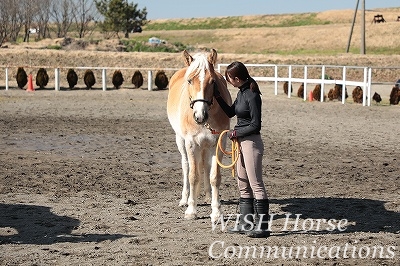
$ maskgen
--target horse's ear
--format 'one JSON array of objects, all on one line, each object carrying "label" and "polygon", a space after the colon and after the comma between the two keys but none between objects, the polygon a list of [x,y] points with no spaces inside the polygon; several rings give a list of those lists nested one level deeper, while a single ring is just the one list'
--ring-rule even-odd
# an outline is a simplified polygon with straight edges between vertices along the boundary
[{"label": "horse's ear", "polygon": [[210,53],[208,57],[208,60],[210,64],[215,65],[215,64],[217,60],[217,51],[215,49],[211,49]]},{"label": "horse's ear", "polygon": [[184,61],[187,67],[188,66],[189,66],[193,60],[193,58],[185,49],[183,52]]}]

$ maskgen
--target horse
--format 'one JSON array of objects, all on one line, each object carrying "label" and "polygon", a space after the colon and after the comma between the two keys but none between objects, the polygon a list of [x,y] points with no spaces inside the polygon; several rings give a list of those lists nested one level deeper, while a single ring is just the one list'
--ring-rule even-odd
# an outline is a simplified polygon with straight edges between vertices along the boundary
[{"label": "horse", "polygon": [[[214,48],[209,52],[198,52],[192,56],[185,50],[183,55],[185,67],[175,72],[170,80],[167,104],[167,113],[169,121],[176,135],[176,143],[181,156],[181,164],[183,175],[183,182],[182,197],[178,206],[187,206],[184,219],[197,219],[197,198],[199,197],[201,180],[203,179],[206,202],[211,204],[212,211],[210,217],[213,223],[221,216],[219,196],[219,189],[221,182],[220,168],[216,160],[216,147],[219,135],[218,134],[230,127],[230,120],[214,98],[214,85],[218,89],[223,99],[230,105],[232,101],[231,96],[228,90],[226,81],[222,75],[214,69],[218,54]],[[224,137],[222,146],[226,144],[226,137]]]}]

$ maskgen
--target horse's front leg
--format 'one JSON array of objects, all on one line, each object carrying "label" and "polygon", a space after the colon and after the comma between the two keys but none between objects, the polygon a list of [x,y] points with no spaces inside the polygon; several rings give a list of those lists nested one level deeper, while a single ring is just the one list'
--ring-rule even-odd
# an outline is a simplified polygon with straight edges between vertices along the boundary
[{"label": "horse's front leg", "polygon": [[210,180],[211,168],[212,158],[213,152],[208,151],[210,150],[204,150],[202,156],[203,160],[200,160],[199,170],[199,174],[203,177],[203,181],[205,197],[205,201],[207,204],[211,204],[211,191]]},{"label": "horse's front leg", "polygon": [[221,182],[221,179],[220,168],[217,163],[215,155],[212,156],[211,165],[210,177],[211,191],[212,197],[211,201],[211,205],[212,211],[210,215],[211,221],[213,223],[217,221],[221,215],[220,205],[219,194],[219,190]]},{"label": "horse's front leg", "polygon": [[184,138],[180,137],[181,136],[176,135],[176,141],[178,148],[179,151],[181,155],[181,163],[183,175],[183,181],[182,194],[181,199],[179,203],[179,206],[183,206],[187,204],[188,199],[189,195],[189,181],[188,183],[189,166],[188,159],[185,147],[185,142]]},{"label": "horse's front leg", "polygon": [[[190,148],[187,152],[189,165],[189,172],[188,176],[189,182],[189,192],[188,203],[187,201],[188,206],[185,212],[185,219],[196,219],[197,217],[197,200],[199,192],[200,184],[200,182],[198,172],[198,166],[196,163],[197,153],[196,155],[196,150],[192,150]],[[194,149],[196,148],[190,147]]]}]

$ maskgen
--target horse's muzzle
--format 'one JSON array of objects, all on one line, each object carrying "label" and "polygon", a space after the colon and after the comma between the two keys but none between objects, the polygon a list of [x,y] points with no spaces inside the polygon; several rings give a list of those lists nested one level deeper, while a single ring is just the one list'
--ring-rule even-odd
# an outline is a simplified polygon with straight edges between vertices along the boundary
[{"label": "horse's muzzle", "polygon": [[193,117],[196,123],[200,125],[202,125],[206,123],[208,119],[209,116],[207,111],[202,111],[200,116],[199,114],[198,116],[198,112],[194,112]]},{"label": "horse's muzzle", "polygon": [[[212,100],[210,101],[209,101],[205,99],[196,99],[190,102],[190,108],[192,108],[194,112],[193,115],[193,117],[196,123],[202,125],[206,123],[209,117],[208,112],[208,110],[212,104]],[[196,102],[204,103],[202,104],[204,105],[197,106],[197,108],[194,106]]]}]

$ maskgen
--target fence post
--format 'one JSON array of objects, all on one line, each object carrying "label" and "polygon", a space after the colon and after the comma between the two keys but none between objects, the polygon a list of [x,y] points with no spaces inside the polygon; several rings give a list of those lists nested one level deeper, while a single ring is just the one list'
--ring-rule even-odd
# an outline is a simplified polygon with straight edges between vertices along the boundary
[{"label": "fence post", "polygon": [[150,69],[148,72],[148,90],[150,91],[154,90],[152,88],[152,72]]},{"label": "fence post", "polygon": [[107,90],[106,83],[106,69],[102,69],[102,90],[105,91]]},{"label": "fence post", "polygon": [[346,98],[345,97],[346,86],[345,82],[346,84],[346,73],[347,69],[345,65],[343,68],[343,77],[342,92],[342,104],[346,104],[345,103]]},{"label": "fence post", "polygon": [[303,89],[304,87],[303,100],[306,101],[307,99],[307,82],[308,72],[308,68],[305,64],[304,69],[304,85]]},{"label": "fence post", "polygon": [[367,83],[368,89],[368,99],[367,97],[368,106],[371,106],[371,88],[372,72],[372,68],[370,67],[368,67],[368,79]]},{"label": "fence post", "polygon": [[55,90],[58,91],[60,90],[60,70],[59,68],[55,68]]},{"label": "fence post", "polygon": [[8,67],[6,67],[5,72],[5,81],[6,85],[5,90],[8,90],[9,88],[8,73]]},{"label": "fence post", "polygon": [[275,95],[279,94],[278,93],[278,67],[276,64],[274,67],[275,72],[274,70],[275,74]]},{"label": "fence post", "polygon": [[322,76],[321,89],[320,102],[321,102],[325,101],[323,100],[324,98],[324,92],[325,82],[324,84],[325,76],[325,65],[323,65],[322,68]]},{"label": "fence post", "polygon": [[366,106],[367,90],[367,79],[368,75],[367,68],[366,66],[364,69],[364,78],[363,93],[363,106]]},{"label": "fence post", "polygon": [[289,74],[288,89],[288,98],[291,98],[291,93],[292,83],[291,78],[292,80],[292,65],[289,65],[288,70]]}]

